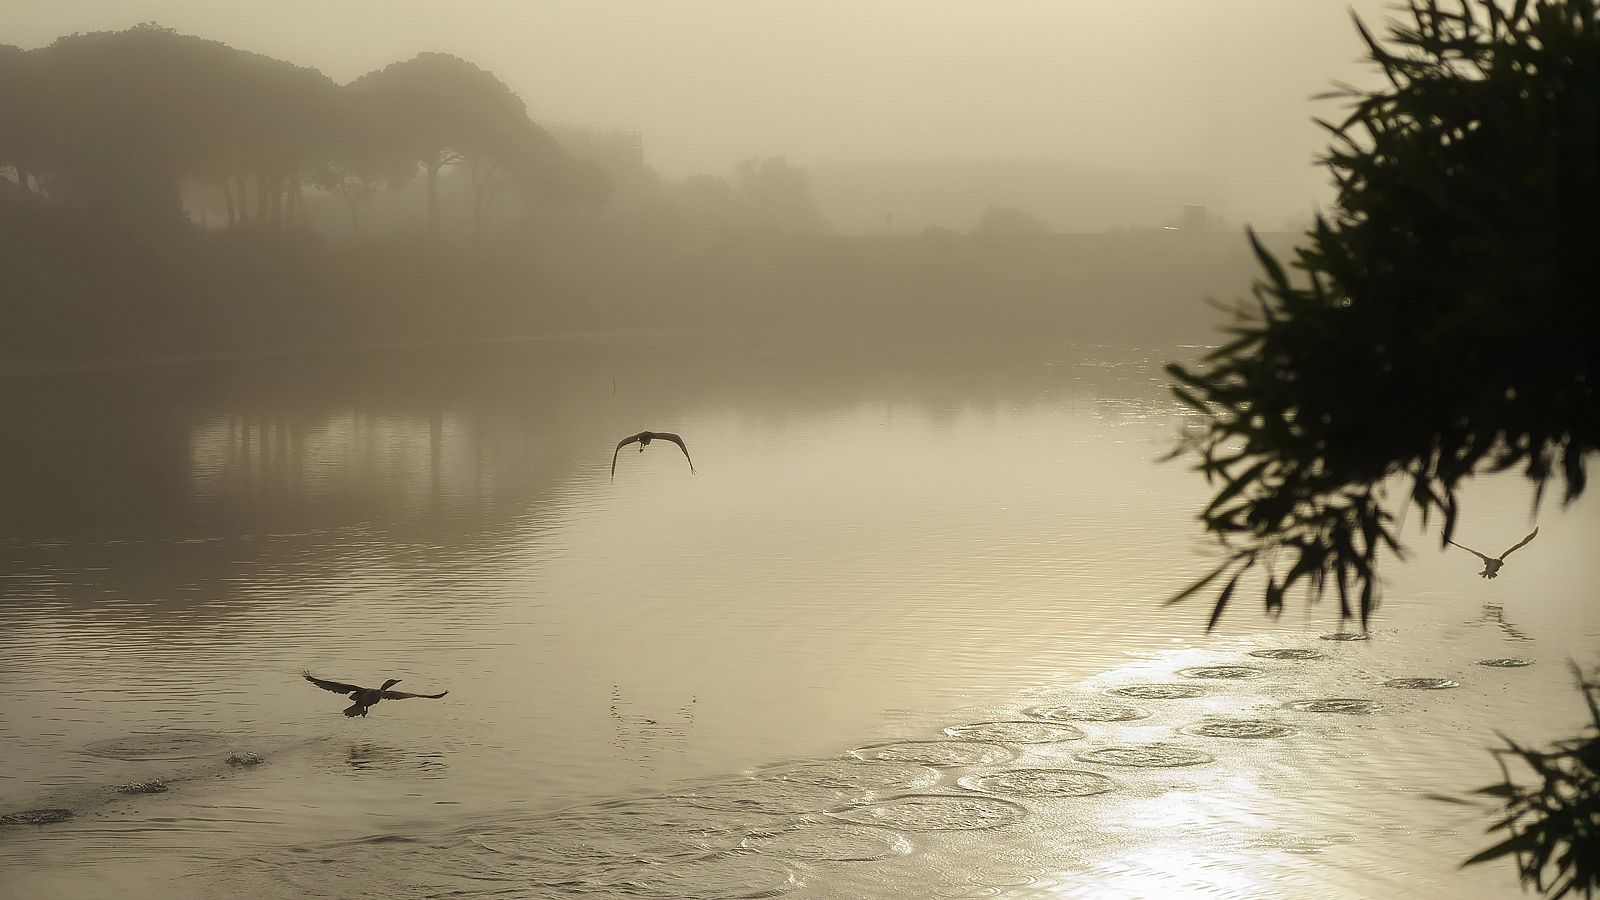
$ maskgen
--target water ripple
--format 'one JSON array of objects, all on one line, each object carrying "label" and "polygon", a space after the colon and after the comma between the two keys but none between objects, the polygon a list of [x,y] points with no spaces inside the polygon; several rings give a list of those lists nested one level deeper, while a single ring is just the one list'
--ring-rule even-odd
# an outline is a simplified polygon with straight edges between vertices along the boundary
[{"label": "water ripple", "polygon": [[1161,744],[1142,745],[1114,746],[1080,752],[1073,756],[1080,761],[1126,767],[1185,767],[1205,764],[1214,761],[1215,756],[1190,748]]},{"label": "water ripple", "polygon": [[1113,779],[1098,773],[1078,770],[1046,768],[1025,768],[992,773],[966,775],[957,780],[959,785],[967,789],[987,793],[1014,796],[1039,796],[1080,797],[1115,791],[1119,786]]},{"label": "water ripple", "polygon": [[911,842],[903,835],[887,828],[845,824],[807,823],[786,830],[749,836],[743,843],[743,847],[757,852],[817,861],[862,861],[879,860],[910,854],[913,849]]},{"label": "water ripple", "polygon": [[1268,739],[1285,737],[1297,733],[1293,727],[1277,722],[1254,720],[1214,720],[1191,725],[1180,729],[1183,733],[1198,736],[1243,739]]},{"label": "water ripple", "polygon": [[1250,651],[1248,655],[1260,658],[1280,660],[1310,660],[1327,658],[1327,654],[1313,649],[1297,648],[1277,648],[1275,649],[1262,649]]},{"label": "water ripple", "polygon": [[1151,683],[1125,686],[1108,690],[1107,693],[1136,699],[1157,700],[1192,699],[1206,696],[1207,689],[1191,685]]},{"label": "water ripple", "polygon": [[1381,705],[1374,700],[1354,698],[1321,698],[1294,701],[1284,704],[1287,709],[1304,712],[1350,714],[1370,714],[1380,709]]},{"label": "water ripple", "polygon": [[1019,804],[987,797],[941,794],[907,795],[873,803],[857,805],[831,811],[830,816],[855,823],[882,826],[912,832],[989,829],[1015,824],[1027,816],[1027,809]]},{"label": "water ripple", "polygon": [[1441,690],[1459,687],[1459,682],[1447,678],[1437,677],[1413,677],[1390,679],[1383,682],[1383,686],[1393,688],[1415,690]]},{"label": "water ripple", "polygon": [[1081,739],[1086,735],[1082,730],[1069,725],[1032,721],[994,721],[947,727],[944,732],[953,737],[968,739],[1026,744],[1047,744]]},{"label": "water ripple", "polygon": [[1129,721],[1147,718],[1151,713],[1138,707],[1106,701],[1086,698],[1049,706],[1036,707],[1025,710],[1025,714],[1049,720],[1093,722],[1108,722]]},{"label": "water ripple", "polygon": [[969,767],[993,765],[1007,762],[1015,758],[1015,753],[997,744],[975,741],[953,741],[910,741],[869,746],[851,750],[850,754],[859,759],[873,761],[908,762],[941,767]]}]

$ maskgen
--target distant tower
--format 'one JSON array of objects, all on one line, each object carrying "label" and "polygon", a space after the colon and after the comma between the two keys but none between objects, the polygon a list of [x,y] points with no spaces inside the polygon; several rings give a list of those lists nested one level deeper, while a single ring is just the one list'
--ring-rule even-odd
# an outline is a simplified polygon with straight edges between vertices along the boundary
[{"label": "distant tower", "polygon": [[1183,209],[1181,228],[1184,232],[1202,233],[1208,230],[1208,224],[1207,207],[1203,205],[1191,204],[1186,204]]}]

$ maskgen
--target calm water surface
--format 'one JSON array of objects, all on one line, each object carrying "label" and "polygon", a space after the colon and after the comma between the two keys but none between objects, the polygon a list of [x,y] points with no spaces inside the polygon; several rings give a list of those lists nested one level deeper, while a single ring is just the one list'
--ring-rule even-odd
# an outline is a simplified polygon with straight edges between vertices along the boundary
[{"label": "calm water surface", "polygon": [[[1297,607],[1275,624],[1243,606],[1207,638],[1202,605],[1163,610],[1160,600],[1202,568],[1207,548],[1192,524],[1207,488],[1180,464],[1156,464],[1184,420],[1161,386],[1161,354],[1069,347],[1034,353],[828,351],[677,335],[379,353],[0,381],[6,424],[0,456],[0,814],[47,806],[76,811],[66,824],[0,828],[0,895],[43,898],[276,896],[1011,897],[1502,897],[1517,888],[1504,866],[1457,871],[1459,860],[1485,845],[1485,813],[1426,799],[1492,781],[1494,729],[1535,741],[1570,733],[1583,718],[1564,660],[1594,660],[1600,629],[1592,598],[1600,520],[1593,502],[1540,513],[1541,536],[1487,583],[1470,556],[1418,539],[1412,560],[1390,567],[1385,604],[1371,641],[1333,642],[1334,609]],[[1515,480],[1481,482],[1467,496],[1461,540],[1495,553],[1527,532],[1527,495]],[[298,673],[451,694],[445,699],[386,702],[354,721]],[[700,474],[669,444],[625,451],[608,481],[614,441],[644,428],[683,433]],[[158,780],[164,794],[121,794],[117,785]],[[1501,656],[1533,662],[1517,669],[1476,665]],[[1383,683],[1448,678],[1442,690]],[[228,765],[246,751],[266,762]]]}]

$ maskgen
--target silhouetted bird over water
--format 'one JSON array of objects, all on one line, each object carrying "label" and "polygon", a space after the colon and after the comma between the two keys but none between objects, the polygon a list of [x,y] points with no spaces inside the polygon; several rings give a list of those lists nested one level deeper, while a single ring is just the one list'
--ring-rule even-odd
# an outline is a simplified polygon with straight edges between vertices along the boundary
[{"label": "silhouetted bird over water", "polygon": [[448,690],[435,694],[418,694],[394,691],[389,689],[401,679],[390,679],[384,682],[380,688],[374,689],[316,678],[308,672],[303,672],[303,677],[314,685],[331,692],[348,695],[354,704],[342,711],[346,717],[366,716],[369,708],[382,700],[395,700],[417,698],[437,699],[448,695]]},{"label": "silhouetted bird over water", "polygon": [[1503,553],[1497,558],[1493,558],[1452,541],[1446,541],[1452,545],[1468,551],[1481,559],[1485,566],[1484,570],[1478,574],[1485,579],[1492,579],[1497,577],[1499,570],[1503,567],[1505,559],[1513,552],[1533,540],[1539,531],[1537,527],[1532,532],[1515,545]]},{"label": "silhouetted bird over water", "polygon": [[637,442],[640,446],[638,451],[642,453],[651,442],[658,439],[670,442],[679,446],[689,463],[692,475],[695,470],[686,445],[679,435],[671,433],[663,433],[644,431],[628,437],[619,442],[614,453],[611,469],[611,479],[614,480],[617,459],[621,449],[629,444]]}]

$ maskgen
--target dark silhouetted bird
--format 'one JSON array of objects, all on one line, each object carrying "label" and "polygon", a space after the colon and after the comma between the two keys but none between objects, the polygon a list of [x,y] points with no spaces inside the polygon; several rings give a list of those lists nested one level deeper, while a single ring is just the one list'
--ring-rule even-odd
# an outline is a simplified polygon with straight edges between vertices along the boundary
[{"label": "dark silhouetted bird", "polygon": [[400,679],[390,679],[384,682],[380,688],[374,689],[316,678],[308,672],[303,672],[303,677],[316,686],[331,692],[348,695],[354,704],[342,711],[346,717],[366,716],[369,708],[382,700],[395,700],[417,698],[437,699],[448,695],[448,690],[436,694],[416,694],[389,690],[394,685],[399,683]]},{"label": "dark silhouetted bird", "polygon": [[644,431],[635,435],[629,436],[618,443],[614,453],[610,476],[614,480],[617,459],[621,449],[632,443],[639,443],[641,453],[654,440],[660,439],[676,444],[683,452],[690,465],[691,473],[696,473],[693,464],[685,443],[679,435],[671,433],[663,433]]},{"label": "dark silhouetted bird", "polygon": [[1468,551],[1481,559],[1485,567],[1479,576],[1488,579],[1497,577],[1499,570],[1503,567],[1505,559],[1513,552],[1533,540],[1539,531],[1537,527],[1531,533],[1515,545],[1503,553],[1497,558],[1493,558],[1452,541],[1446,541],[1452,545]]}]

